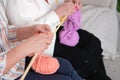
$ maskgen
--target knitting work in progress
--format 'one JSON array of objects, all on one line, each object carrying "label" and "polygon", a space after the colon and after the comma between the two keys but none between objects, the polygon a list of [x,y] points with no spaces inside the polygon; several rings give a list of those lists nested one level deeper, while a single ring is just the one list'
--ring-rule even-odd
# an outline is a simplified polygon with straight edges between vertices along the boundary
[{"label": "knitting work in progress", "polygon": [[76,9],[76,10],[72,15],[68,16],[68,17],[63,26],[64,26],[62,30],[61,30],[59,34],[60,42],[61,43],[65,45],[73,47],[76,46],[79,41],[80,37],[79,39],[79,35],[77,31],[80,27],[81,14],[80,10]]}]

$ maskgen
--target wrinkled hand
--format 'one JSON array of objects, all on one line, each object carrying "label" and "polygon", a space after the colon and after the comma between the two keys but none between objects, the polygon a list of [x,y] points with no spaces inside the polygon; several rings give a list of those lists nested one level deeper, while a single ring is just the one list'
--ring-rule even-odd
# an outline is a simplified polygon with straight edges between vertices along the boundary
[{"label": "wrinkled hand", "polygon": [[65,2],[72,2],[79,7],[80,10],[82,7],[82,2],[81,4],[80,0],[65,0]]},{"label": "wrinkled hand", "polygon": [[73,2],[73,0],[66,0],[63,2]]},{"label": "wrinkled hand", "polygon": [[80,4],[80,0],[65,0],[65,2],[73,2],[75,4]]},{"label": "wrinkled hand", "polygon": [[80,4],[80,0],[71,0],[74,2],[72,3]]},{"label": "wrinkled hand", "polygon": [[65,1],[62,5],[58,7],[55,11],[59,18],[64,17],[62,16],[70,15],[74,12],[75,8],[75,4],[73,2],[69,1]]},{"label": "wrinkled hand", "polygon": [[82,2],[81,4],[80,0],[72,0],[74,4],[75,3],[79,8],[80,10],[82,7]]},{"label": "wrinkled hand", "polygon": [[46,32],[48,33],[52,31],[51,30],[50,28],[47,24],[43,24],[39,25],[41,24],[37,24],[33,26],[34,30],[33,28],[35,34],[43,33],[47,33]]},{"label": "wrinkled hand", "polygon": [[[33,53],[43,53],[45,49],[47,49],[50,44],[52,42],[53,36],[53,34],[50,29],[48,32],[42,32],[36,35],[31,36],[33,37],[28,38],[20,44],[20,45],[16,47],[17,49],[15,50],[18,50],[22,55],[24,57],[31,55]],[[41,29],[40,29],[39,31],[45,31]]]},{"label": "wrinkled hand", "polygon": [[17,35],[17,39],[20,41],[30,37],[36,34],[47,32],[51,32],[51,31],[50,27],[46,24],[34,24],[36,25],[22,27],[18,28],[17,29],[16,31]]}]

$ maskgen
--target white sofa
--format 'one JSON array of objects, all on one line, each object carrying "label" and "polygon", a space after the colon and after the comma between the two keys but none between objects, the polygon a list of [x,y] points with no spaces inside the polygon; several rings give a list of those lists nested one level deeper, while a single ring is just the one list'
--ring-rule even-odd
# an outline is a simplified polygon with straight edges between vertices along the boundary
[{"label": "white sofa", "polygon": [[118,36],[119,32],[118,21],[116,14],[116,8],[117,0],[81,0],[82,4],[83,2],[83,7],[81,11],[82,13],[82,15],[81,28],[86,30],[91,33],[92,33],[101,40],[101,42],[103,50],[104,59],[114,59],[119,56],[118,45],[119,45],[118,42]]}]

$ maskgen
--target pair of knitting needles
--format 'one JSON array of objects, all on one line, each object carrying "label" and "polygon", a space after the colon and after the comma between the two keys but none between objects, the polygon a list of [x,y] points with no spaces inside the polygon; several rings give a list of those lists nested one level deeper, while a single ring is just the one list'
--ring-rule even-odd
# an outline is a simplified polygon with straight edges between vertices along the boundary
[{"label": "pair of knitting needles", "polygon": [[[37,52],[32,58],[28,66],[24,72],[21,78],[20,79],[20,80],[24,80],[24,79],[26,76],[32,65],[36,58],[38,54]],[[60,27],[64,22],[66,20],[67,16],[64,16],[62,19],[62,20],[56,29],[55,28],[54,34],[56,34],[56,33]]]}]

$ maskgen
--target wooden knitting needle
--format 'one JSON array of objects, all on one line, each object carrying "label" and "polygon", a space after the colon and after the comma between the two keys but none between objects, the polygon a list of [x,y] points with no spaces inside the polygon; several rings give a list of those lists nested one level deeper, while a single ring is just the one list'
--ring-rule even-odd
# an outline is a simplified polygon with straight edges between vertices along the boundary
[{"label": "wooden knitting needle", "polygon": [[66,20],[67,16],[64,16],[62,19],[61,23],[58,25],[54,32],[55,35],[56,33],[60,27],[64,22]]},{"label": "wooden knitting needle", "polygon": [[[24,72],[21,78],[20,79],[20,80],[24,80],[24,79],[26,76],[32,65],[36,58],[38,54],[37,52],[32,58],[28,66]],[[56,33],[65,20],[66,20],[67,16],[64,16],[62,20],[56,29],[55,28],[54,34],[56,34]]]},{"label": "wooden knitting needle", "polygon": [[26,76],[28,72],[36,58],[38,54],[37,52],[32,58],[28,66],[20,79],[20,80],[24,80],[24,79]]},{"label": "wooden knitting needle", "polygon": [[58,0],[56,0],[56,3],[58,3]]}]

